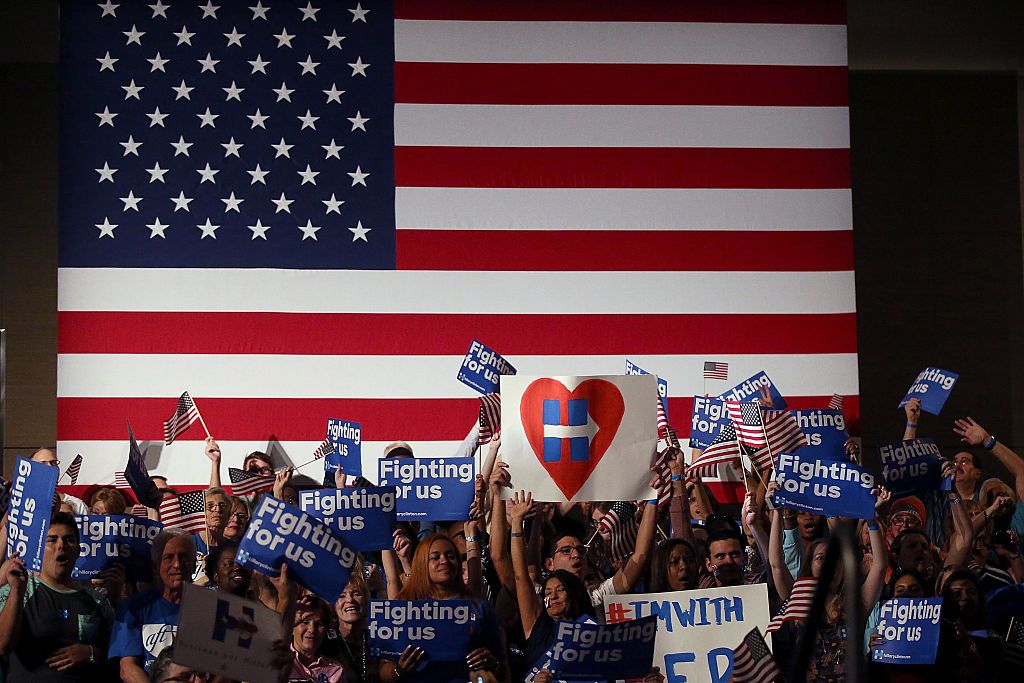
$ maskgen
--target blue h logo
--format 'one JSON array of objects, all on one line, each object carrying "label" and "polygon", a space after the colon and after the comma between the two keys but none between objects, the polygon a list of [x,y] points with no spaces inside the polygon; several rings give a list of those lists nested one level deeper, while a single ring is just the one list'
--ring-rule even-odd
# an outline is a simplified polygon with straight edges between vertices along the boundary
[{"label": "blue h logo", "polygon": [[[545,462],[561,462],[563,454],[563,442],[567,441],[570,461],[577,462],[589,461],[589,444],[595,430],[587,428],[593,424],[588,417],[588,399],[571,399],[564,401],[546,398],[543,402],[543,413],[542,420],[544,427],[543,450],[543,458]],[[563,406],[565,406],[565,418],[563,418]]]},{"label": "blue h logo", "polygon": [[241,648],[250,648],[253,635],[257,630],[254,624],[254,611],[252,607],[242,606],[242,619],[230,615],[230,603],[224,600],[218,600],[213,632],[211,636],[213,640],[225,642],[229,631],[238,630],[237,646]]}]

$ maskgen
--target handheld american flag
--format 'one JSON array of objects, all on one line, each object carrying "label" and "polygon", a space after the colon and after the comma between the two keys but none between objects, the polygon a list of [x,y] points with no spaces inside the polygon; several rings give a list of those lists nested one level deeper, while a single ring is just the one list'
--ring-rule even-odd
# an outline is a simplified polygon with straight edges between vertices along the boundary
[{"label": "handheld american flag", "polygon": [[232,491],[234,495],[245,495],[268,490],[273,487],[275,480],[275,476],[257,474],[236,468],[229,468],[229,477],[232,484]]},{"label": "handheld american flag", "polygon": [[325,438],[323,442],[320,443],[313,453],[314,460],[323,458],[334,451],[334,448],[329,438]]},{"label": "handheld american flag", "polygon": [[206,528],[205,490],[198,490],[175,496],[167,497],[162,500],[159,506],[160,518],[165,527],[172,528],[179,528],[194,533],[198,533]]},{"label": "handheld american flag", "polygon": [[637,508],[635,504],[622,501],[614,503],[598,523],[597,529],[608,544],[610,557],[613,561],[625,558],[635,551],[638,529],[635,515]]},{"label": "handheld american flag", "polygon": [[842,410],[844,403],[844,397],[839,394],[833,394],[827,405],[828,409],[837,410]]},{"label": "handheld american flag", "polygon": [[780,411],[767,410],[763,411],[764,431],[769,446],[756,450],[751,456],[752,461],[757,470],[773,469],[775,465],[773,458],[780,453],[791,453],[808,444],[807,440],[791,410]]},{"label": "handheld american flag", "polygon": [[501,400],[500,393],[491,393],[480,396],[479,423],[479,444],[484,444],[488,443],[500,432],[501,426]]},{"label": "handheld american flag", "polygon": [[729,416],[734,426],[740,443],[756,448],[767,445],[760,403],[754,402],[746,402],[726,401]]},{"label": "handheld american flag", "polygon": [[741,643],[734,649],[732,683],[772,683],[782,677],[782,673],[775,661],[759,629],[755,627],[746,635]]},{"label": "handheld american flag", "polygon": [[718,362],[711,362],[705,361],[704,366],[703,375],[704,379],[711,379],[728,380],[728,363]]},{"label": "handheld american flag", "polygon": [[83,457],[81,454],[77,454],[65,472],[70,481],[71,485],[76,485],[78,480],[83,461]]},{"label": "handheld american flag", "polygon": [[818,583],[818,579],[812,576],[795,579],[790,595],[777,616],[773,618],[767,627],[766,631],[771,634],[779,630],[785,621],[802,621],[808,618]]},{"label": "handheld american flag", "polygon": [[130,484],[125,476],[125,472],[123,471],[116,471],[114,477],[114,487],[118,489],[131,489]]},{"label": "handheld american flag", "polygon": [[164,438],[166,446],[172,444],[177,437],[184,432],[196,421],[202,419],[198,409],[187,391],[182,393],[178,400],[175,411],[164,423]]},{"label": "handheld american flag", "polygon": [[714,476],[717,472],[718,465],[739,460],[741,452],[737,437],[736,431],[732,423],[727,423],[722,426],[720,433],[708,447],[698,456],[694,458],[688,469],[688,474],[704,476]]}]

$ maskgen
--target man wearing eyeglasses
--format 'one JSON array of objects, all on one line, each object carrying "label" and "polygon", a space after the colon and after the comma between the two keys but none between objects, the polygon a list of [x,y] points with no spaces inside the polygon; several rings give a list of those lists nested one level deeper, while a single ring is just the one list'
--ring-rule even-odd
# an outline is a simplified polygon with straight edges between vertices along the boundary
[{"label": "man wearing eyeglasses", "polygon": [[164,649],[153,665],[150,680],[154,683],[204,683],[212,677],[207,673],[196,671],[191,668],[173,661],[175,647],[171,646]]},{"label": "man wearing eyeglasses", "polygon": [[[54,450],[49,448],[39,448],[32,456],[30,460],[43,464],[57,468],[59,468],[60,463]],[[58,493],[62,503],[68,504],[72,509],[74,514],[85,515],[90,513],[88,505],[80,499],[65,493]]]}]

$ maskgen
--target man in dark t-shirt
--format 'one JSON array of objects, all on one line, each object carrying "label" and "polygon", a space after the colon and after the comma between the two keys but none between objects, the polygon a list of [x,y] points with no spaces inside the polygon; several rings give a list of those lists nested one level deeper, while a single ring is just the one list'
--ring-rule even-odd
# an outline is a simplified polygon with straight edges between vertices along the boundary
[{"label": "man in dark t-shirt", "polygon": [[114,615],[110,604],[106,598],[88,588],[79,587],[70,577],[79,556],[78,528],[73,517],[66,513],[57,513],[53,518],[46,536],[41,572],[37,575],[28,573],[21,558],[10,558],[0,568],[0,580],[5,583],[0,590],[0,654],[10,655],[6,681],[60,682],[109,680],[112,670],[107,667],[106,654]]}]

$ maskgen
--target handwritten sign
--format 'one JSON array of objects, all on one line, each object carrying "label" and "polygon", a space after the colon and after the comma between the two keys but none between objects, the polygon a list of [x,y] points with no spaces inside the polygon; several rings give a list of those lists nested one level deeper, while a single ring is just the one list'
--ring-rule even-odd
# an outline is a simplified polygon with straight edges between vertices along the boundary
[{"label": "handwritten sign", "polygon": [[757,627],[763,631],[771,620],[766,584],[756,584],[730,587],[652,594],[618,595],[605,597],[606,622],[616,623],[622,620],[652,616],[659,620],[654,656],[654,665],[659,667],[669,683],[725,683],[731,677],[733,657],[732,648],[739,644],[752,628]]}]

